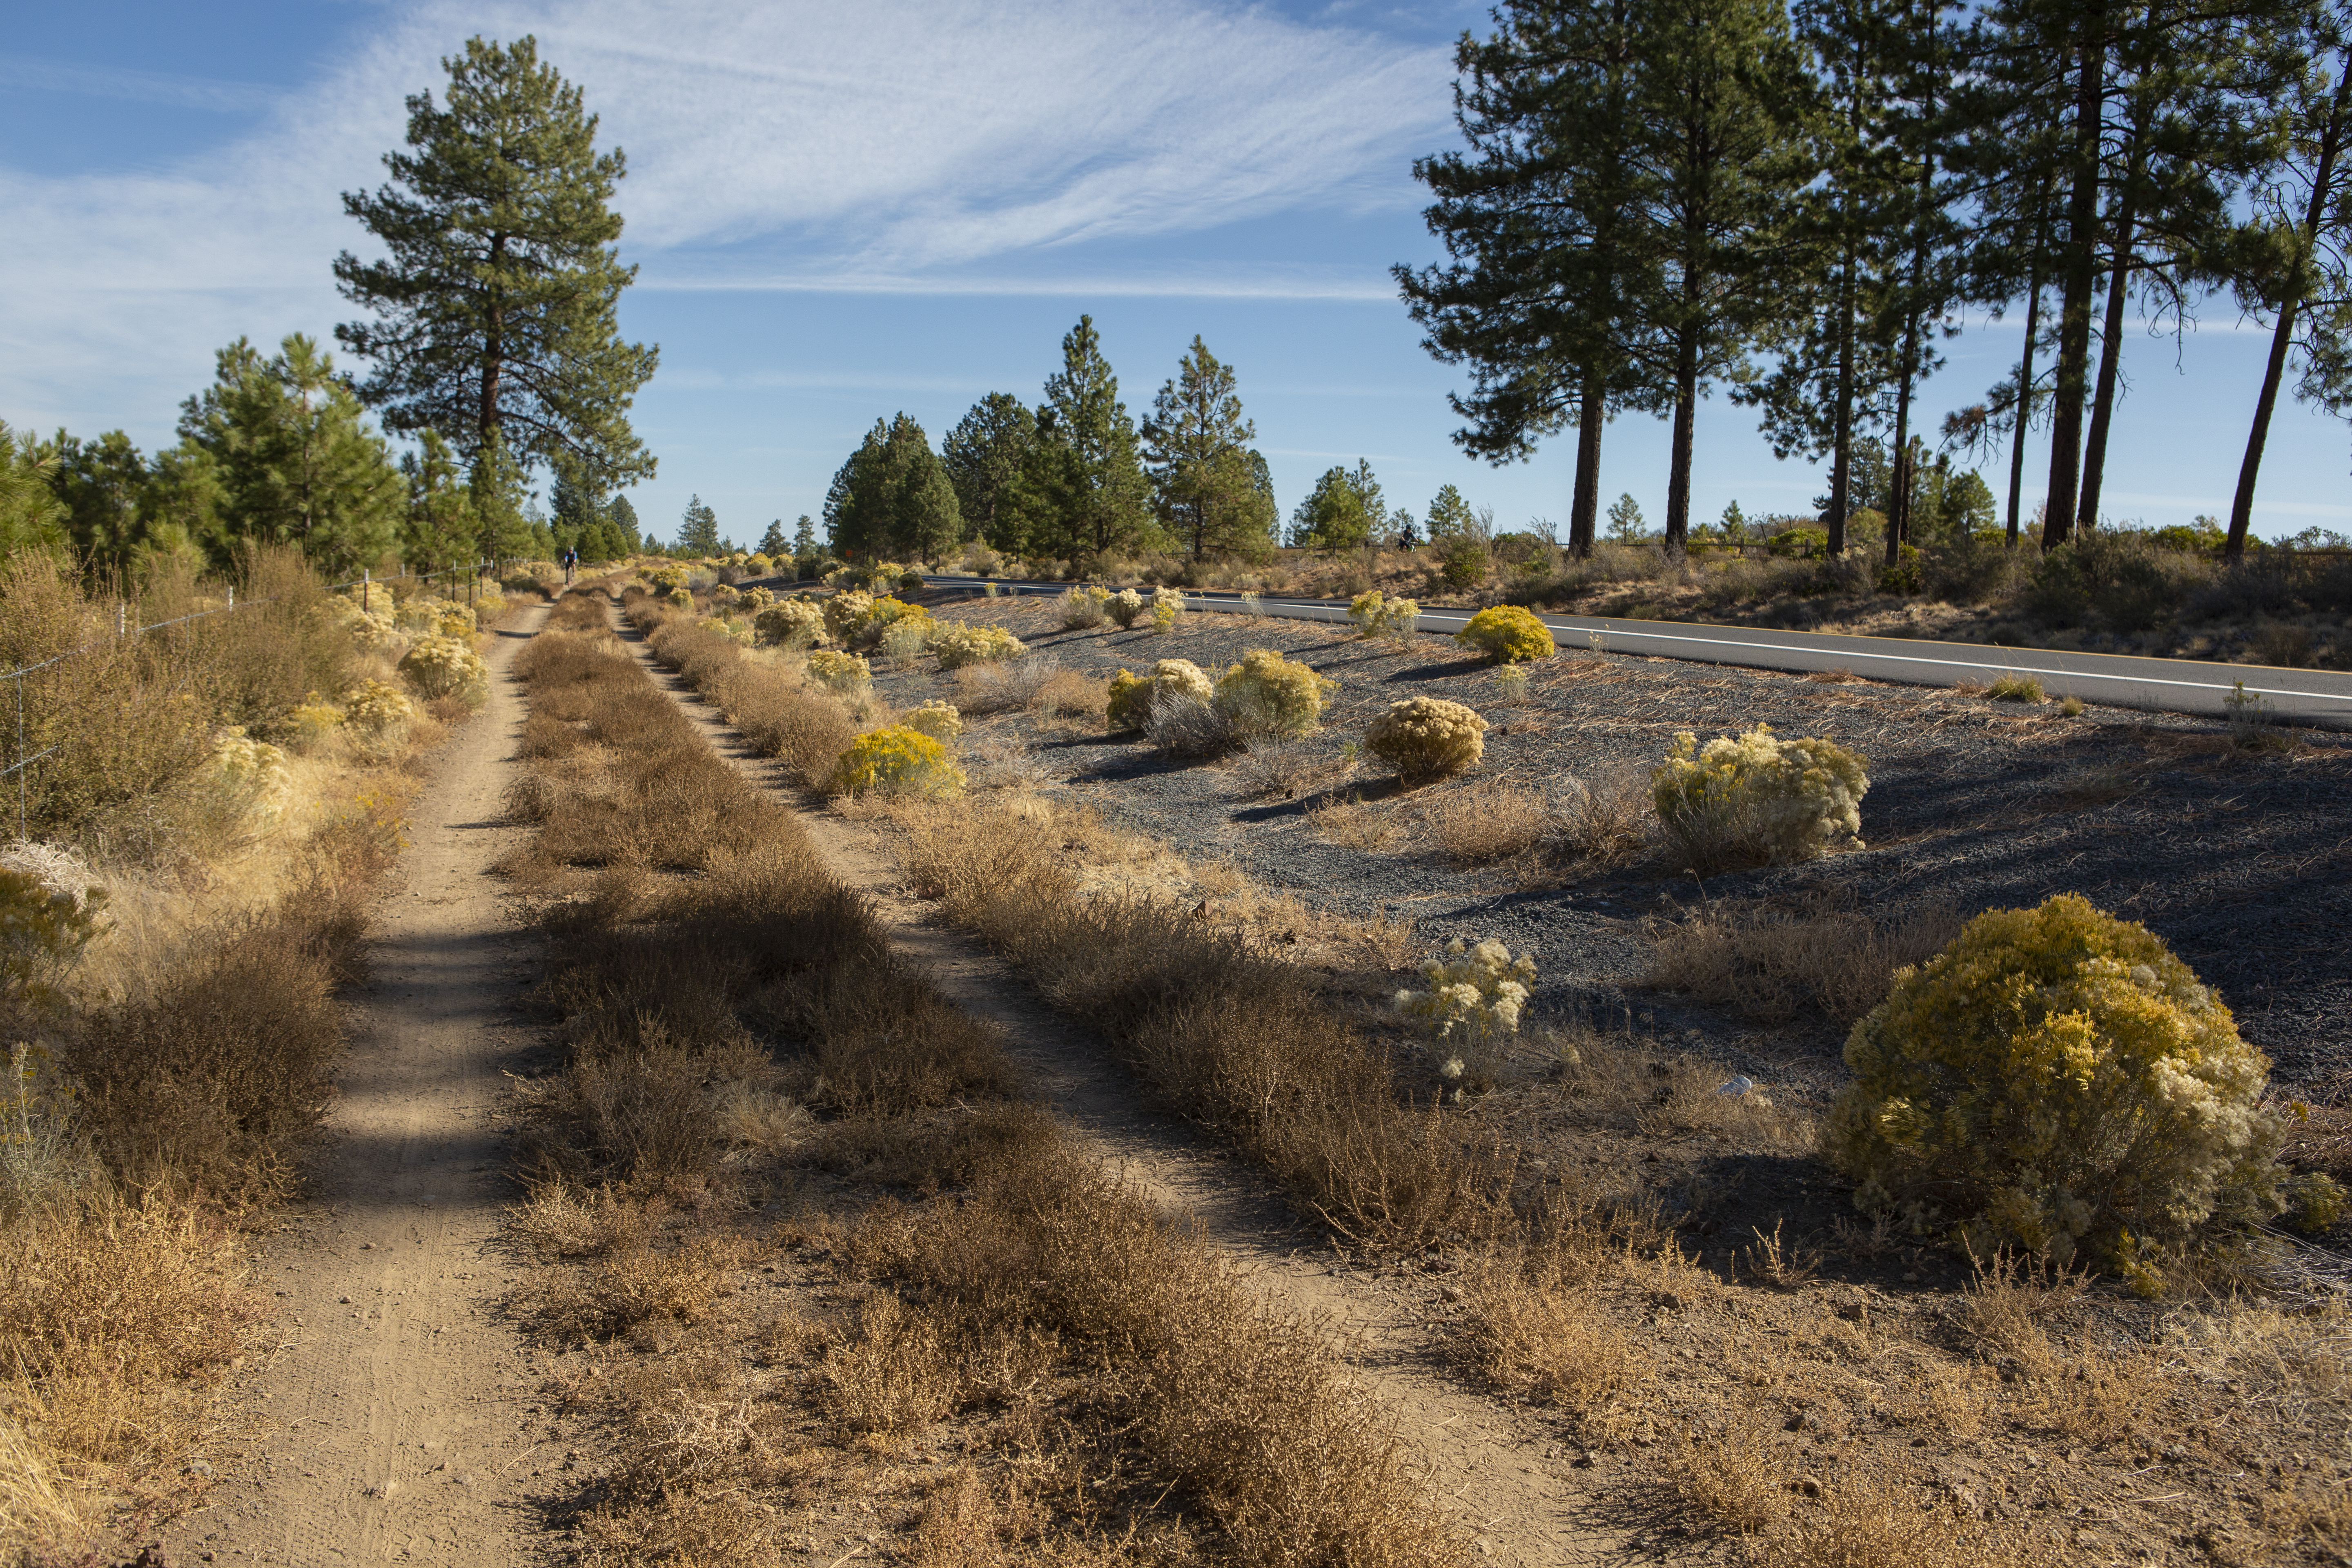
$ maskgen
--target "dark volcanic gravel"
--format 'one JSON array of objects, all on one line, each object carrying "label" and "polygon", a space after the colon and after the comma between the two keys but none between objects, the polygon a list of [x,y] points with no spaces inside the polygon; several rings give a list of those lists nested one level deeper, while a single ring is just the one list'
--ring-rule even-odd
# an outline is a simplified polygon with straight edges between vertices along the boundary
[{"label": "dark volcanic gravel", "polygon": [[[2282,1081],[2324,1081],[2344,1071],[2352,994],[2352,739],[2305,731],[2290,752],[2244,752],[2211,721],[2092,708],[2077,718],[1941,690],[1866,682],[1822,684],[1802,677],[1570,648],[1535,667],[1524,703],[1505,710],[1488,668],[1434,636],[1401,648],[1310,623],[1190,613],[1174,632],[1061,631],[1048,603],[981,598],[935,605],[935,613],[1006,625],[1038,652],[1097,679],[1174,656],[1215,673],[1251,647],[1275,647],[1342,682],[1307,752],[1332,762],[1388,702],[1423,693],[1467,703],[1489,719],[1485,763],[1468,778],[1410,796],[1405,812],[1485,778],[1536,784],[1656,763],[1683,728],[1706,738],[1766,721],[1784,734],[1822,734],[1865,754],[1873,784],[1862,808],[1867,848],[1799,866],[1696,881],[1655,856],[1628,870],[1537,889],[1524,887],[1510,867],[1458,869],[1423,836],[1406,832],[1373,853],[1328,843],[1307,822],[1306,809],[1334,791],[1379,799],[1391,786],[1375,763],[1302,800],[1244,799],[1228,767],[1170,760],[1136,738],[1085,734],[1022,715],[980,722],[1025,736],[1050,776],[1113,823],[1156,836],[1196,860],[1230,856],[1259,884],[1350,915],[1412,919],[1426,945],[1491,935],[1538,955],[1536,1016],[1627,1009],[1667,1040],[1700,1044],[1761,1077],[1822,1087],[1837,1074],[1843,1031],[1818,1017],[1770,1029],[1629,987],[1645,964],[1644,919],[1697,900],[1803,901],[1838,896],[1874,914],[1936,900],[1971,912],[2074,890],[2113,912],[2144,921],[2231,1002],[2245,1035],[2273,1057]],[[901,706],[955,691],[930,666],[892,673],[877,664],[877,688]]]}]

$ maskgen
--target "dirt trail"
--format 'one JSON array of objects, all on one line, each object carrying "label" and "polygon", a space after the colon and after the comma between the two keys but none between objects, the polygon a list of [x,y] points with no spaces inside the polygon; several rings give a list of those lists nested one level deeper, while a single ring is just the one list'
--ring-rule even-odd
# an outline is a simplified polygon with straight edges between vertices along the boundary
[{"label": "dirt trail", "polygon": [[500,805],[523,706],[505,666],[545,616],[543,609],[493,637],[489,704],[452,735],[413,812],[413,843],[379,909],[370,948],[374,980],[355,993],[355,1036],[306,1206],[261,1266],[261,1284],[280,1295],[283,1346],[236,1392],[267,1428],[200,1507],[165,1538],[171,1563],[255,1561],[288,1566],[408,1560],[482,1568],[542,1560],[548,1537],[528,1506],[532,1400],[520,1337],[497,1314],[518,1273],[495,1238],[509,1192],[502,1141],[492,1121],[506,1079],[530,1043],[514,1011],[530,973],[488,869],[507,839]]},{"label": "dirt trail", "polygon": [[899,952],[927,971],[951,1002],[1004,1029],[1009,1048],[1047,1102],[1090,1152],[1172,1212],[1193,1215],[1215,1247],[1276,1302],[1319,1321],[1344,1359],[1395,1415],[1401,1433],[1427,1464],[1432,1489],[1476,1535],[1476,1550],[1496,1563],[1554,1565],[1597,1562],[1626,1554],[1627,1538],[1589,1521],[1594,1498],[1572,1466],[1578,1451],[1528,1415],[1465,1390],[1437,1367],[1429,1324],[1441,1283],[1338,1265],[1274,1194],[1269,1182],[1150,1104],[1131,1077],[1109,1058],[1101,1037],[1067,1024],[979,942],[936,921],[929,907],[905,896],[898,866],[872,832],[809,806],[770,762],[755,757],[713,708],[651,659],[635,633],[622,629],[643,662],[723,757],[793,805],[837,877],[871,899]]}]

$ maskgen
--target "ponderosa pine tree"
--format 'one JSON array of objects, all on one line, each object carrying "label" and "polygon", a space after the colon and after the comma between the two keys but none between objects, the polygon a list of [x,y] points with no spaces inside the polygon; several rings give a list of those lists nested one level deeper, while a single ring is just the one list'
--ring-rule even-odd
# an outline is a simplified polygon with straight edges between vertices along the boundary
[{"label": "ponderosa pine tree", "polygon": [[1636,145],[1645,129],[1634,110],[1641,72],[1638,0],[1508,0],[1495,11],[1496,34],[1482,41],[1465,34],[1456,47],[1455,120],[1469,150],[1418,159],[1413,172],[1436,197],[1423,216],[1452,258],[1448,265],[1391,270],[1433,357],[1469,367],[1473,390],[1448,402],[1469,423],[1454,437],[1465,451],[1496,464],[1528,458],[1542,438],[1573,423],[1579,432],[1570,512],[1570,549],[1589,555],[1594,541],[1601,440],[1606,420],[1632,393],[1629,300],[1656,293],[1655,259],[1643,242],[1643,175]]},{"label": "ponderosa pine tree", "polygon": [[1037,417],[1019,398],[1006,393],[991,393],[976,403],[946,437],[941,457],[955,491],[966,537],[982,539],[997,550],[1016,553],[1024,543],[1013,531],[1013,490],[1029,452],[1036,441]]},{"label": "ponderosa pine tree", "polygon": [[1639,169],[1640,251],[1657,262],[1643,291],[1629,299],[1638,383],[1631,401],[1673,420],[1664,542],[1669,552],[1680,552],[1687,538],[1696,405],[1711,380],[1740,370],[1759,331],[1771,319],[1796,268],[1796,256],[1782,239],[1790,204],[1811,177],[1811,152],[1801,134],[1809,86],[1780,0],[1648,0],[1638,16],[1634,154]]},{"label": "ponderosa pine tree", "polygon": [[1144,548],[1157,542],[1135,425],[1119,396],[1117,378],[1105,356],[1091,315],[1084,315],[1063,341],[1064,368],[1047,379],[1038,421],[1038,447],[1055,448],[1042,461],[1027,465],[1023,489],[1033,546],[1041,540],[1056,553],[1098,555],[1114,551]]},{"label": "ponderosa pine tree", "polygon": [[381,438],[366,426],[361,405],[314,341],[296,333],[268,361],[244,338],[217,353],[215,384],[184,403],[178,428],[184,444],[209,453],[219,485],[222,550],[241,538],[298,545],[319,569],[339,574],[373,564],[391,549],[404,505],[404,486]]},{"label": "ponderosa pine tree", "polygon": [[953,484],[919,424],[902,412],[887,423],[879,419],[836,475],[826,501],[825,521],[834,549],[866,559],[890,556],[937,557],[962,540],[962,525]]},{"label": "ponderosa pine tree", "polygon": [[759,542],[758,552],[772,560],[788,555],[790,547],[784,532],[782,519],[772,519]]},{"label": "ponderosa pine tree", "polygon": [[633,433],[626,415],[636,392],[654,374],[658,349],[619,340],[616,301],[637,270],[616,260],[622,219],[609,205],[626,163],[620,150],[595,151],[596,117],[584,111],[581,91],[540,60],[530,36],[506,46],[477,37],[444,65],[450,77],[444,108],[426,91],[408,99],[407,147],[383,158],[393,180],[373,193],[345,193],[344,206],[387,250],[382,260],[342,253],[333,267],[343,296],[374,317],[337,328],[338,341],[375,367],[360,392],[395,431],[442,430],[469,461],[498,434],[524,468],[565,460],[600,489],[653,476],[656,463]]},{"label": "ponderosa pine tree", "polygon": [[16,432],[0,421],[0,552],[12,555],[37,551],[62,551],[68,547],[65,508],[58,499],[51,482],[58,463],[54,446],[26,432]]},{"label": "ponderosa pine tree", "polygon": [[1887,416],[1885,394],[1897,376],[1898,354],[1881,329],[1899,217],[1910,196],[1892,133],[1891,83],[1907,50],[1906,0],[1801,0],[1793,11],[1794,37],[1810,56],[1817,90],[1802,122],[1822,177],[1793,199],[1782,237],[1790,259],[1780,308],[1767,320],[1764,341],[1774,355],[1767,372],[1744,378],[1732,395],[1761,408],[1761,427],[1777,458],[1829,458],[1832,480],[1822,518],[1830,555],[1843,554],[1851,511],[1853,447],[1858,432],[1877,428]]},{"label": "ponderosa pine tree", "polygon": [[457,455],[437,432],[427,430],[421,435],[418,450],[404,457],[402,466],[406,481],[407,505],[400,533],[400,551],[411,569],[431,574],[463,565],[476,552],[481,531],[473,509],[471,489]]},{"label": "ponderosa pine tree", "polygon": [[551,542],[558,553],[568,549],[580,549],[590,530],[601,522],[604,508],[600,495],[588,484],[576,478],[568,465],[557,466],[550,496]]},{"label": "ponderosa pine tree", "polygon": [[680,529],[673,552],[678,556],[698,557],[714,554],[719,550],[719,524],[713,509],[702,502],[698,493],[692,495],[682,515]]},{"label": "ponderosa pine tree", "polygon": [[1196,562],[1213,554],[1260,558],[1271,552],[1275,518],[1269,497],[1261,496],[1250,456],[1256,427],[1244,412],[1233,368],[1217,360],[1197,334],[1173,378],[1164,384],[1142,428],[1145,458],[1163,523]]},{"label": "ponderosa pine tree", "polygon": [[475,552],[477,562],[493,564],[528,557],[534,550],[533,505],[522,467],[509,451],[501,435],[494,432],[490,440],[474,454],[467,489],[477,527]]},{"label": "ponderosa pine tree", "polygon": [[55,441],[56,465],[51,484],[67,510],[68,538],[87,570],[100,576],[119,575],[131,567],[148,542],[145,499],[152,478],[146,459],[124,432],[116,429],[87,442],[60,430]]},{"label": "ponderosa pine tree", "polygon": [[2252,216],[2238,244],[2242,258],[2234,286],[2248,314],[2273,316],[2272,339],[2229,519],[2224,554],[2234,562],[2244,554],[2259,471],[2277,397],[2291,357],[2302,366],[2295,394],[2340,417],[2352,413],[2352,163],[2346,143],[2352,135],[2352,19],[2336,4],[2317,7],[2309,17],[2302,58],[2283,98],[2287,112],[2284,154],[2267,169],[2254,195]]}]

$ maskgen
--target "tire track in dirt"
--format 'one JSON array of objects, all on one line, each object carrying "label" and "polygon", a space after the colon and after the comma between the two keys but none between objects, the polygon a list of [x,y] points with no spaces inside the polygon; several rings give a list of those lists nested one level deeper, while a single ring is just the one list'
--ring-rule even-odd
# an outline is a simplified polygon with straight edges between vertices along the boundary
[{"label": "tire track in dirt", "polygon": [[279,1295],[282,1344],[235,1393],[266,1429],[199,1508],[166,1534],[169,1560],[310,1565],[407,1561],[485,1568],[549,1560],[553,1539],[529,1504],[532,1382],[520,1336],[499,1313],[520,1272],[496,1239],[510,1197],[503,1138],[495,1125],[507,1079],[533,1044],[517,1012],[530,970],[488,868],[510,836],[500,808],[523,705],[506,667],[545,618],[544,609],[493,637],[489,702],[450,738],[412,813],[414,840],[379,905],[367,947],[374,979],[350,994],[356,1026],[305,1205],[289,1216],[291,1235],[264,1253],[259,1283]]},{"label": "tire track in dirt", "polygon": [[1273,1301],[1318,1323],[1346,1363],[1388,1407],[1402,1437],[1425,1466],[1432,1493],[1451,1508],[1488,1561],[1530,1567],[1603,1562],[1630,1554],[1626,1537],[1589,1521],[1594,1498],[1574,1472],[1569,1446],[1530,1415],[1465,1390],[1437,1366],[1423,1303],[1435,1286],[1390,1284],[1313,1253],[1322,1237],[1302,1227],[1265,1179],[1153,1106],[1099,1037],[1068,1024],[981,943],[937,922],[929,907],[906,896],[896,862],[872,833],[810,805],[772,762],[755,756],[713,706],[652,659],[640,634],[615,620],[618,633],[721,757],[792,806],[837,879],[868,897],[898,951],[929,975],[950,1001],[1004,1029],[1008,1050],[1084,1149],[1173,1214],[1191,1216],[1219,1252]]}]

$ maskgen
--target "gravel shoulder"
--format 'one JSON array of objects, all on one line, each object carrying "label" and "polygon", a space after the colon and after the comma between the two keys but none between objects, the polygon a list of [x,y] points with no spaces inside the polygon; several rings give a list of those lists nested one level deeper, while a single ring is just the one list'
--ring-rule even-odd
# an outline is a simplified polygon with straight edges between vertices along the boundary
[{"label": "gravel shoulder", "polygon": [[[1486,667],[1434,636],[1401,647],[1300,622],[1191,615],[1171,633],[1060,630],[1049,603],[981,598],[935,605],[934,613],[1006,626],[1042,655],[1093,678],[1181,657],[1214,671],[1252,647],[1274,647],[1341,681],[1321,731],[1299,744],[1301,771],[1322,777],[1294,799],[1248,798],[1231,766],[1170,762],[1134,738],[1024,714],[982,721],[977,735],[1018,747],[1039,785],[1087,804],[1109,822],[1160,838],[1197,863],[1229,858],[1255,882],[1345,917],[1412,921],[1420,952],[1460,935],[1535,951],[1540,968],[1532,1020],[1623,1018],[1664,1041],[1698,1047],[1761,1079],[1821,1094],[1840,1079],[1843,1029],[1816,1016],[1767,1023],[1643,989],[1648,921],[1696,908],[1848,909],[1883,919],[1936,903],[1967,914],[2072,891],[2152,928],[2231,1002],[2248,1037],[2272,1056],[2283,1084],[2323,1086],[2347,1071],[2343,1042],[2352,1027],[2352,967],[2342,944],[2352,905],[2352,742],[2304,731],[2283,751],[2246,751],[2212,721],[2091,707],[2076,717],[1958,692],[1716,667],[1574,648],[1531,668],[1525,697],[1506,700]],[[1455,794],[1506,784],[1548,792],[1565,778],[1645,773],[1685,729],[1706,738],[1759,722],[1789,734],[1825,735],[1866,755],[1873,784],[1863,810],[1866,847],[1815,863],[1696,880],[1655,854],[1617,871],[1529,878],[1509,865],[1468,869],[1448,862],[1431,837],[1431,817]],[[1423,694],[1468,703],[1490,721],[1485,763],[1471,777],[1401,796],[1378,769],[1351,763],[1346,749],[1390,701]],[[1356,799],[1396,829],[1379,848],[1351,847],[1317,831],[1315,807]],[[957,693],[954,682],[926,667],[876,672],[878,694],[900,707]]]}]

